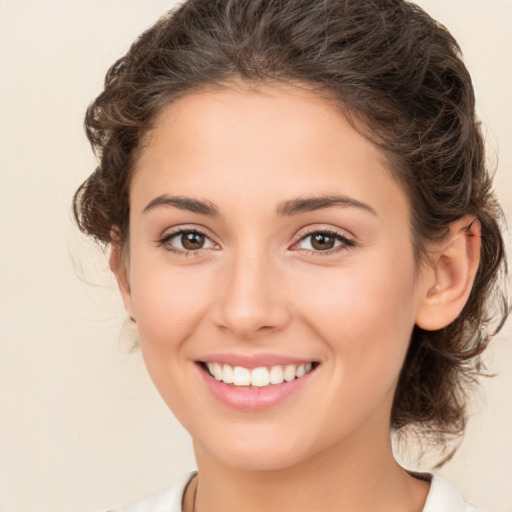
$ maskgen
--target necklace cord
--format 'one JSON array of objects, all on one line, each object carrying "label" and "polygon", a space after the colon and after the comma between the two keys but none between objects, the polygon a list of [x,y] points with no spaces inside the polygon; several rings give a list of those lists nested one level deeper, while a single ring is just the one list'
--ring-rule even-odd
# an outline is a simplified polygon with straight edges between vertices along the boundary
[{"label": "necklace cord", "polygon": [[196,512],[196,504],[198,485],[198,477],[196,474],[196,483],[193,496],[192,511],[192,512]]}]

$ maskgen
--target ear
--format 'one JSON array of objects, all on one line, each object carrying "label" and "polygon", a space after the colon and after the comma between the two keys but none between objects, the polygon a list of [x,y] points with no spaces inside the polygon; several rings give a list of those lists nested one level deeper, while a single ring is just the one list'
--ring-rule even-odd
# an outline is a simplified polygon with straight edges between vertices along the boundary
[{"label": "ear", "polygon": [[109,261],[110,268],[115,276],[125,308],[130,317],[133,321],[135,320],[134,316],[129,277],[129,271],[127,259],[124,253],[123,248],[117,241],[116,235],[112,235],[112,240]]},{"label": "ear", "polygon": [[425,286],[416,315],[416,326],[426,330],[436,330],[444,328],[457,318],[466,303],[471,291],[480,260],[481,238],[481,224],[474,216],[467,215],[451,224],[448,237],[433,250],[432,266],[425,268],[424,280]]}]

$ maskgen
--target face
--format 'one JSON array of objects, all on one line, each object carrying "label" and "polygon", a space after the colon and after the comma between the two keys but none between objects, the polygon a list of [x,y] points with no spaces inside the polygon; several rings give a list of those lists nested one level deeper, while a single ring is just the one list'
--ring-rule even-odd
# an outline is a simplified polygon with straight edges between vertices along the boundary
[{"label": "face", "polygon": [[380,153],[325,101],[310,93],[282,86],[250,92],[234,89],[186,95],[163,111],[136,166],[130,197],[129,255],[125,264],[126,280],[117,272],[127,310],[136,318],[142,353],[150,375],[162,397],[192,436],[198,453],[222,463],[247,469],[275,469],[289,467],[325,454],[355,449],[375,450],[389,441],[389,419],[394,390],[413,327],[422,289],[415,272],[407,198],[390,174]]}]

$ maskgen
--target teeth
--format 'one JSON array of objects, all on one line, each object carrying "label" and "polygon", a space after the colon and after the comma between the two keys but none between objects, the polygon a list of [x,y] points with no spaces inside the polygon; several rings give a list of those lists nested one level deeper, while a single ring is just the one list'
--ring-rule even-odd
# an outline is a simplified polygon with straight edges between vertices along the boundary
[{"label": "teeth", "polygon": [[218,363],[213,363],[213,374],[216,380],[221,381],[223,377],[223,373],[221,365]]},{"label": "teeth", "polygon": [[251,382],[251,374],[250,370],[242,367],[238,366],[234,368],[233,375],[233,384],[236,386],[249,386]]},{"label": "teeth", "polygon": [[256,368],[252,370],[239,366],[233,367],[227,364],[222,364],[215,362],[206,364],[209,372],[216,380],[221,381],[227,384],[231,384],[235,386],[254,387],[260,388],[275,384],[279,384],[292,381],[296,378],[300,378],[312,370],[312,363],[293,365],[292,364],[284,366],[277,365],[270,368],[262,367]]},{"label": "teeth", "polygon": [[294,380],[296,376],[296,367],[293,365],[289,365],[285,367],[284,374],[284,380],[288,382]]},{"label": "teeth", "polygon": [[257,368],[252,370],[251,375],[251,385],[255,387],[264,387],[269,385],[270,383],[269,371],[263,367],[261,368]]},{"label": "teeth", "polygon": [[223,374],[222,379],[224,383],[229,384],[233,383],[233,374],[234,372],[232,367],[224,363],[223,368]]},{"label": "teeth", "polygon": [[284,377],[283,370],[281,366],[273,366],[270,371],[269,378],[271,384],[279,384],[283,382],[284,381]]}]

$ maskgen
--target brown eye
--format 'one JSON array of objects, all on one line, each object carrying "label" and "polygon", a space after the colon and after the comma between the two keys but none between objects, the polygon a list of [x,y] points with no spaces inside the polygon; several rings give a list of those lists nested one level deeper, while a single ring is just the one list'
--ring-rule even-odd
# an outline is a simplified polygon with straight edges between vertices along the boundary
[{"label": "brown eye", "polygon": [[314,249],[319,250],[326,250],[334,248],[336,241],[334,237],[328,234],[324,233],[317,233],[312,235],[311,236],[311,244]]},{"label": "brown eye", "polygon": [[180,230],[164,237],[160,242],[164,248],[172,252],[181,253],[185,254],[189,252],[199,251],[203,249],[215,248],[215,244],[203,233],[195,230]]},{"label": "brown eye", "polygon": [[316,231],[302,237],[296,245],[298,249],[311,251],[319,253],[320,252],[333,253],[339,250],[346,249],[354,246],[354,242],[341,234],[336,232],[327,230],[328,231]]},{"label": "brown eye", "polygon": [[202,234],[194,232],[187,232],[181,234],[181,243],[184,249],[189,250],[194,250],[201,249],[204,245],[205,240],[205,236]]}]

